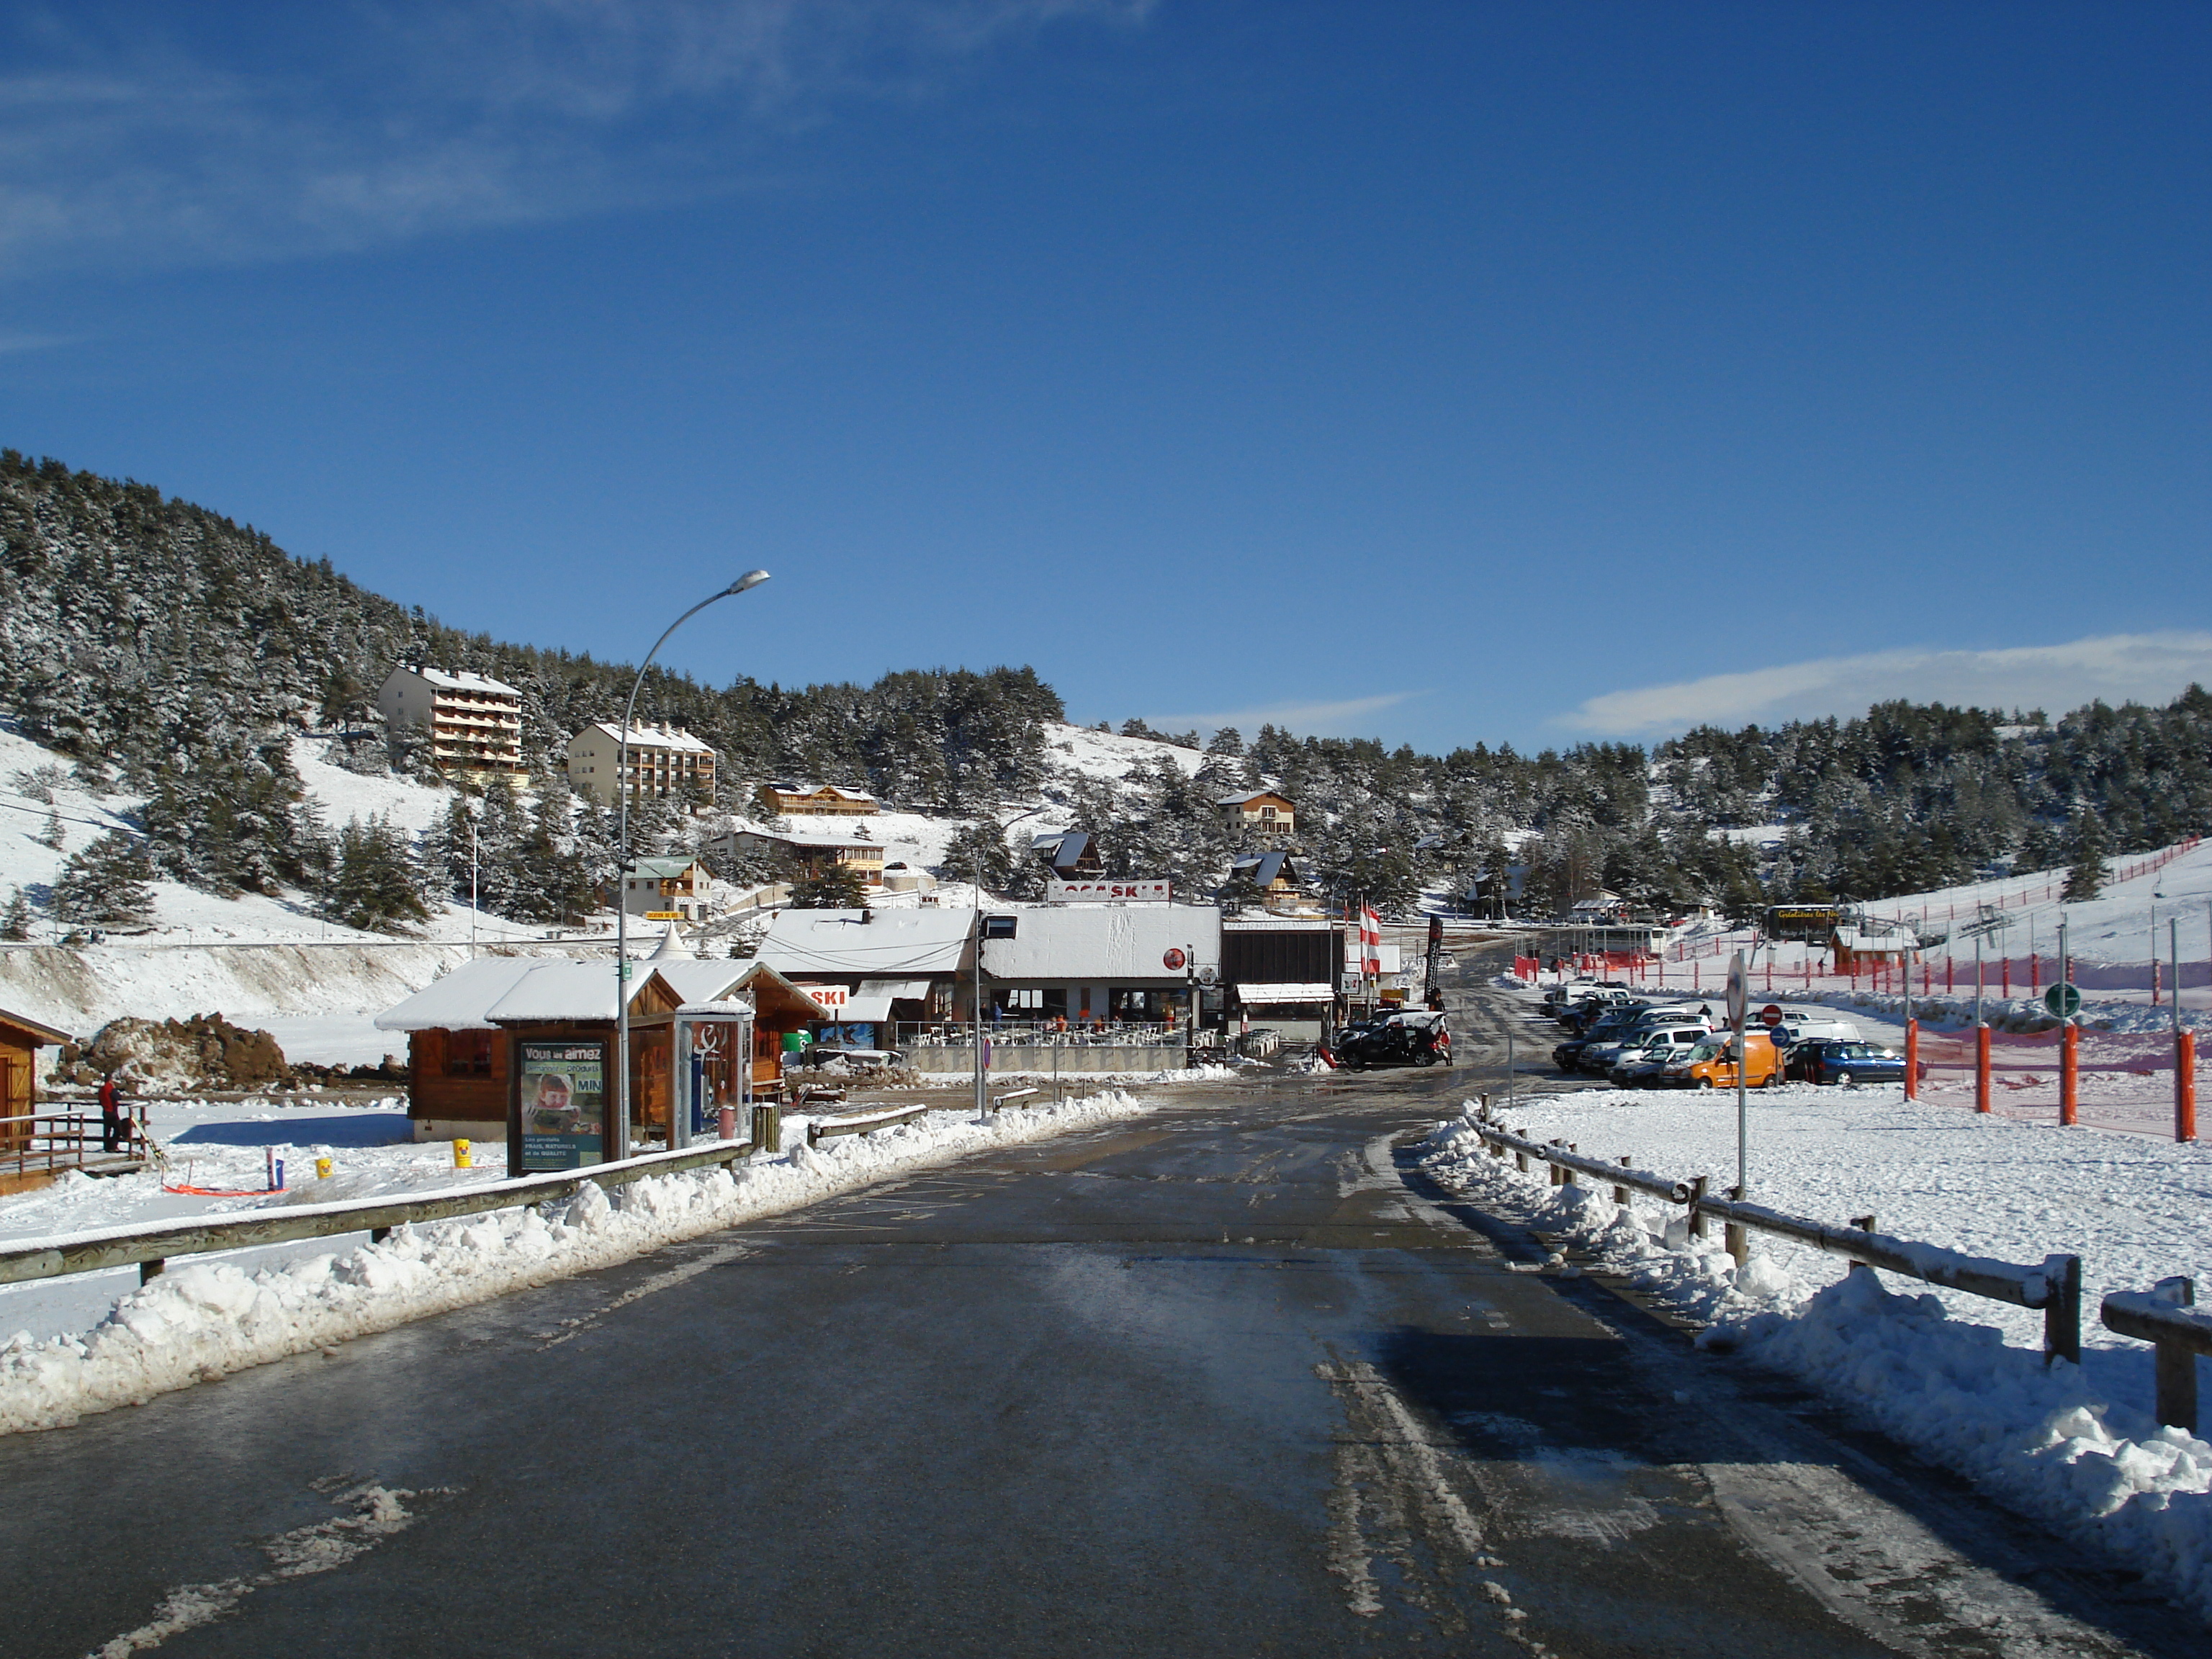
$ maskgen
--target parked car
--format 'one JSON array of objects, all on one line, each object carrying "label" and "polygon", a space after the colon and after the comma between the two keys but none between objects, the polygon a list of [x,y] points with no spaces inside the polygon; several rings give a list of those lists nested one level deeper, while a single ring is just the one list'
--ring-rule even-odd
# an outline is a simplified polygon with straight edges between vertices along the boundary
[{"label": "parked car", "polygon": [[1864,1083],[1902,1082],[1906,1076],[1904,1059],[1861,1040],[1822,1039],[1802,1042],[1788,1051],[1784,1076],[1795,1080],[1848,1088]]},{"label": "parked car", "polygon": [[1578,1057],[1591,1043],[1612,1041],[1626,1033],[1642,1011],[1640,1006],[1632,1008],[1625,1006],[1610,1011],[1580,1036],[1571,1038],[1554,1048],[1553,1061],[1562,1072],[1571,1073],[1577,1070]]},{"label": "parked car", "polygon": [[1614,1087],[1644,1089],[1660,1086],[1664,1068],[1681,1056],[1685,1050],[1670,1042],[1656,1039],[1645,1046],[1625,1051],[1607,1073]]},{"label": "parked car", "polygon": [[[1700,1089],[1736,1086],[1737,1073],[1733,1036],[1713,1036],[1696,1044],[1683,1057],[1668,1064],[1658,1076],[1662,1086]],[[1762,1028],[1746,1031],[1743,1081],[1747,1088],[1766,1088],[1780,1080],[1783,1056],[1771,1035]]]},{"label": "parked car", "polygon": [[1443,1013],[1407,1011],[1345,1030],[1332,1049],[1340,1063],[1351,1070],[1370,1066],[1407,1064],[1422,1067],[1450,1060],[1450,1037]]},{"label": "parked car", "polygon": [[1642,1007],[1627,1025],[1583,1048],[1577,1059],[1579,1070],[1603,1076],[1622,1052],[1642,1047],[1655,1032],[1680,1027],[1702,1032],[1712,1030],[1712,1021],[1696,1008],[1679,1004],[1664,1004]]},{"label": "parked car", "polygon": [[[1702,1022],[1677,1022],[1640,1028],[1622,1042],[1607,1051],[1585,1050],[1581,1059],[1581,1070],[1609,1077],[1623,1064],[1633,1058],[1655,1052],[1671,1060],[1711,1036],[1711,1027]],[[1592,1056],[1603,1053],[1603,1060],[1594,1063]]]}]

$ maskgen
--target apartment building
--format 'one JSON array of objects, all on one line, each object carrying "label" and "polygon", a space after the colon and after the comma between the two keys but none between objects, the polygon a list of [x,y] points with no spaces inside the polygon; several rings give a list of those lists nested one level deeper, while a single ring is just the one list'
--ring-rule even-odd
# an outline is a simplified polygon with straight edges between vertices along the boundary
[{"label": "apartment building", "polygon": [[[711,800],[714,790],[717,750],[681,728],[634,724],[629,729],[628,749],[629,784],[632,802],[647,799],[684,799],[696,792],[700,798]],[[600,721],[577,733],[567,746],[567,769],[572,788],[605,807],[617,805],[620,794],[617,775],[622,733],[618,725]]]},{"label": "apartment building", "polygon": [[410,728],[428,730],[434,763],[441,771],[483,774],[522,772],[520,692],[515,688],[472,672],[444,670],[404,664],[395,666],[378,694],[378,707],[392,735]]}]

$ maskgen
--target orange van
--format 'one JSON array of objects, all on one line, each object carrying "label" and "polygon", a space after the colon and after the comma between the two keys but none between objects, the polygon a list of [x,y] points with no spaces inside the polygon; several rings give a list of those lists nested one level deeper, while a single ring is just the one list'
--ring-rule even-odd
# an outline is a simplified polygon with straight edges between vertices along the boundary
[{"label": "orange van", "polygon": [[[1733,1033],[1723,1032],[1696,1045],[1679,1060],[1667,1066],[1659,1077],[1663,1086],[1705,1089],[1724,1087],[1733,1089],[1737,1082]],[[1764,1089],[1781,1080],[1784,1058],[1771,1033],[1757,1027],[1746,1031],[1745,1042],[1747,1050],[1744,1082],[1746,1088]]]}]

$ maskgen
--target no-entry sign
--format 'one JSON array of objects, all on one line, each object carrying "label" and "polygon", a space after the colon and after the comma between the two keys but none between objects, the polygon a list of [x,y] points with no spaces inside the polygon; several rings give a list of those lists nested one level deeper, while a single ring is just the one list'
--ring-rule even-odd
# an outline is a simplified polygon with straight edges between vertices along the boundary
[{"label": "no-entry sign", "polygon": [[1779,1005],[1769,1004],[1761,1009],[1759,1017],[1762,1023],[1771,1028],[1778,1026],[1783,1022],[1784,1012]]}]

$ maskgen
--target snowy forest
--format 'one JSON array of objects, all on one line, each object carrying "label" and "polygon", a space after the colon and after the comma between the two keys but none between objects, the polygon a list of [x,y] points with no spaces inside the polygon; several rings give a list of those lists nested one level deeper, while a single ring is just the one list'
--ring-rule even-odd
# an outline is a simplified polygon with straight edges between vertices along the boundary
[{"label": "snowy forest", "polygon": [[[2212,697],[2195,686],[2166,708],[2094,705],[2057,716],[1889,702],[1856,718],[1692,732],[1656,747],[1595,743],[1528,755],[1480,744],[1437,757],[1370,741],[1220,731],[1209,736],[1195,776],[1166,755],[1115,781],[1053,765],[1048,734],[1065,715],[1059,696],[1029,667],[891,672],[872,684],[709,686],[655,670],[640,697],[640,719],[687,726],[721,752],[717,805],[743,810],[763,780],[800,779],[865,787],[891,805],[967,822],[947,864],[1019,893],[1039,876],[997,825],[1006,811],[1048,800],[1063,823],[1095,833],[1112,873],[1172,877],[1185,893],[1220,890],[1249,839],[1221,822],[1217,798],[1265,781],[1297,803],[1300,874],[1322,893],[1405,908],[1425,887],[1492,896],[1518,872],[1526,913],[1542,914],[1606,887],[1656,910],[1712,902],[1739,914],[1779,897],[1875,900],[2000,869],[2069,866],[2212,827]],[[466,633],[358,586],[324,562],[292,559],[261,532],[159,492],[0,450],[0,720],[71,758],[87,781],[144,796],[142,830],[81,854],[75,891],[109,894],[158,872],[218,893],[304,889],[355,925],[402,928],[466,878],[468,825],[476,825],[485,908],[525,921],[573,919],[612,867],[611,826],[569,795],[558,763],[567,737],[589,721],[618,717],[631,668]],[[373,698],[392,663],[411,659],[489,674],[522,690],[526,784],[455,799],[446,824],[417,839],[379,824],[324,825],[309,809],[288,750],[300,731],[331,732],[349,766],[428,774],[420,751],[388,744]],[[685,819],[658,809],[640,825],[644,846],[681,847]],[[1165,735],[1130,720],[1122,733],[1199,746],[1199,733]]]}]

